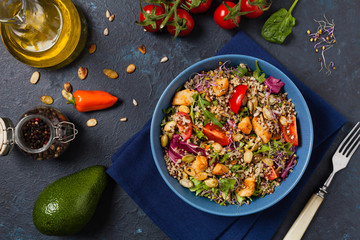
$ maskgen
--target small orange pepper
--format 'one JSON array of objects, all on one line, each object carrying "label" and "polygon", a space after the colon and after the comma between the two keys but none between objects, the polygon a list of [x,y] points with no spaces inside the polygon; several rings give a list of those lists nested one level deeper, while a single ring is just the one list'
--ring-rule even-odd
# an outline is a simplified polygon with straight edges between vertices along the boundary
[{"label": "small orange pepper", "polygon": [[100,110],[108,108],[114,105],[118,100],[118,98],[104,91],[79,90],[78,90],[73,93],[73,100],[68,102],[74,105],[76,109],[80,112],[87,112],[89,111]]}]

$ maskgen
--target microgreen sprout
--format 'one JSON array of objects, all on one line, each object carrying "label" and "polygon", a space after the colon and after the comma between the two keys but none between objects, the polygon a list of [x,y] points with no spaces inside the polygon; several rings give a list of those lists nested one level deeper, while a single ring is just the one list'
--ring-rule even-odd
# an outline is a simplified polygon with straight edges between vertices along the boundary
[{"label": "microgreen sprout", "polygon": [[321,67],[319,71],[322,71],[325,67],[326,71],[326,74],[331,74],[331,69],[335,69],[335,65],[333,61],[327,62],[325,56],[325,52],[333,47],[336,42],[336,38],[334,33],[335,29],[334,19],[331,22],[327,19],[325,15],[323,20],[314,20],[318,25],[317,31],[313,33],[308,30],[307,29],[307,34],[308,34],[310,38],[310,42],[314,42],[314,48],[316,53],[320,53],[321,57],[319,57],[319,60]]}]

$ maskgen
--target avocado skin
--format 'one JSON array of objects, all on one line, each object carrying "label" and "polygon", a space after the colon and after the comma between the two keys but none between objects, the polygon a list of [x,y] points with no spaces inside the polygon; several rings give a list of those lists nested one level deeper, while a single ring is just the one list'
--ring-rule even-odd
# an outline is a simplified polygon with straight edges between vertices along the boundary
[{"label": "avocado skin", "polygon": [[41,192],[36,201],[33,210],[33,220],[34,224],[39,231],[46,235],[62,236],[75,234],[81,230],[91,219],[96,209],[99,200],[107,184],[108,176],[105,171],[106,169],[104,166],[96,165],[84,169],[77,172],[61,178],[55,181],[49,185]]}]

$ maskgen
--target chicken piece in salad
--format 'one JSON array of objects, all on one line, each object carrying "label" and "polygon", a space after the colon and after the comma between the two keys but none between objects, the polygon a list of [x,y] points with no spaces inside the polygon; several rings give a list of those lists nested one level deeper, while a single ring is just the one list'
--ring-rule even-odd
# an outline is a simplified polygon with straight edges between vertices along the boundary
[{"label": "chicken piece in salad", "polygon": [[259,66],[257,61],[254,72],[245,64],[233,67],[227,62],[220,63],[217,69],[202,72],[195,74],[175,93],[170,107],[163,110],[165,116],[162,122],[161,143],[167,168],[170,175],[178,180],[181,185],[193,192],[198,196],[206,197],[220,205],[237,204],[235,205],[249,204],[253,198],[262,197],[275,191],[275,187],[280,185],[296,165],[297,159],[294,148],[299,145],[296,121],[296,113],[295,106],[284,90],[282,81],[271,76],[266,78]]}]

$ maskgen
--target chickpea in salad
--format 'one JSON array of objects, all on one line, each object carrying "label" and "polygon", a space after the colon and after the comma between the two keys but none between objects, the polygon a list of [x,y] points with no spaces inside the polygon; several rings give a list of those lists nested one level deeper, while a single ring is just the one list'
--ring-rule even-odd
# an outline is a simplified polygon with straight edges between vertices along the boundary
[{"label": "chickpea in salad", "polygon": [[208,71],[203,71],[194,75],[175,93],[170,107],[163,110],[165,116],[162,122],[161,144],[163,148],[164,156],[169,174],[178,180],[180,184],[199,196],[206,197],[220,205],[235,204],[240,205],[249,204],[253,197],[261,197],[274,192],[276,187],[286,178],[296,164],[297,158],[294,148],[299,145],[296,123],[296,115],[295,106],[283,88],[284,82],[271,76],[266,78],[256,62],[256,70],[254,71],[244,64],[234,67],[227,67],[228,63],[219,63],[219,68]]}]

